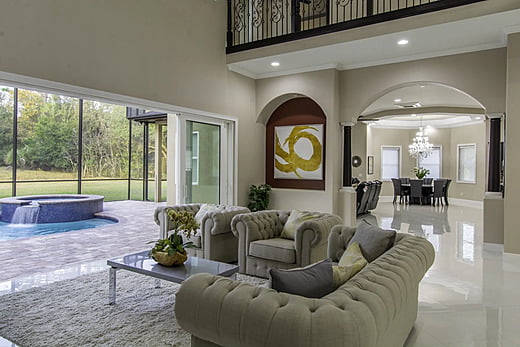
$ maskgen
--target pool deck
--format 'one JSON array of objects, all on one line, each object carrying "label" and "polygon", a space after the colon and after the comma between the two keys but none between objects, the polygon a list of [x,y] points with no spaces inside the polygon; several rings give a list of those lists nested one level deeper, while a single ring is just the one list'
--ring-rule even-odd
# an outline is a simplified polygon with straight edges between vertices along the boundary
[{"label": "pool deck", "polygon": [[75,264],[84,264],[110,258],[151,248],[150,241],[155,241],[159,236],[159,227],[154,223],[153,216],[157,203],[138,201],[119,201],[115,202],[105,202],[103,213],[120,219],[120,223],[102,227],[49,235],[0,242],[0,282],[38,273],[43,273],[60,269]]}]

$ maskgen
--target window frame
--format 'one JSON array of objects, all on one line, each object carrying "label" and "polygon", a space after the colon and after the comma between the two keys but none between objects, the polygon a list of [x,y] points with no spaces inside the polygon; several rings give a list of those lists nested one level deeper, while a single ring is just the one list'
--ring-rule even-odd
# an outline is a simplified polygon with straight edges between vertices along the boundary
[{"label": "window frame", "polygon": [[[457,183],[468,184],[476,184],[477,182],[477,148],[476,143],[469,143],[465,144],[457,144],[457,177],[456,181]],[[475,157],[473,170],[474,174],[474,179],[473,181],[462,179],[460,176],[460,149],[463,148],[474,148],[475,153]]]},{"label": "window frame", "polygon": [[[200,136],[200,132],[198,131],[192,131],[192,143],[193,143],[196,137],[197,149],[197,153],[194,152],[193,149],[194,146],[192,145],[192,185],[199,185],[199,175],[200,171],[199,162],[199,156]],[[193,180],[194,175],[193,174],[195,170],[193,170],[194,165],[193,164],[194,160],[195,161],[197,162],[196,169],[196,174],[197,180]]]},{"label": "window frame", "polygon": [[[389,181],[393,178],[397,178],[401,177],[402,167],[402,148],[401,146],[391,145],[381,145],[380,169],[380,175],[381,181]],[[397,149],[398,151],[398,173],[397,177],[384,178],[383,175],[383,166],[384,168],[383,161],[383,153],[385,149]]]}]

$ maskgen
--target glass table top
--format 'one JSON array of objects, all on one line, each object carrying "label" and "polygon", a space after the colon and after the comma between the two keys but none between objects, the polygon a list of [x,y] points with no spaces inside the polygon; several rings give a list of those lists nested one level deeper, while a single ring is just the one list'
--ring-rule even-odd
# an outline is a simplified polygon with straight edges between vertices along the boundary
[{"label": "glass table top", "polygon": [[187,261],[182,265],[167,267],[159,264],[150,257],[148,250],[108,260],[107,264],[115,268],[125,269],[131,271],[148,275],[154,277],[176,282],[179,283],[191,276],[198,273],[206,273],[224,276],[230,276],[238,272],[238,266],[236,265],[219,262],[206,259],[189,256]]}]

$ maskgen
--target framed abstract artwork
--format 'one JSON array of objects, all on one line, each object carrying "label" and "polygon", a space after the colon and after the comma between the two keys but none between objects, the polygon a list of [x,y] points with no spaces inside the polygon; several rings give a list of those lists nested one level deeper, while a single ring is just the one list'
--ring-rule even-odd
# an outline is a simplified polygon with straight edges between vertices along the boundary
[{"label": "framed abstract artwork", "polygon": [[296,98],[288,101],[277,108],[270,117],[266,129],[266,183],[275,188],[289,188],[321,190],[325,190],[325,164],[326,118],[321,109],[315,102],[308,98]]},{"label": "framed abstract artwork", "polygon": [[275,136],[274,173],[274,179],[300,179],[321,180],[323,177],[323,146],[324,130],[322,124],[314,124],[310,125],[278,126],[274,128]]}]

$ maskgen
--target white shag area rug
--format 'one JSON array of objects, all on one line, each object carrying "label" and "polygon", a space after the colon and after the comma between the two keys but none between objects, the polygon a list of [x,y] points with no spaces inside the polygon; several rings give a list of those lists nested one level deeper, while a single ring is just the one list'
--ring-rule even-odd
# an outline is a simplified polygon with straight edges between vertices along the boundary
[{"label": "white shag area rug", "polygon": [[[55,283],[42,287],[34,288],[19,292],[0,296],[0,336],[5,338],[22,347],[55,346],[126,346],[190,346],[190,335],[178,325],[174,315],[175,294],[180,285],[171,282],[161,281],[161,288],[154,288],[155,282],[153,278],[122,270],[117,272],[117,292],[115,305],[108,305],[108,270]],[[238,280],[256,285],[267,286],[266,280],[238,274]]]}]

